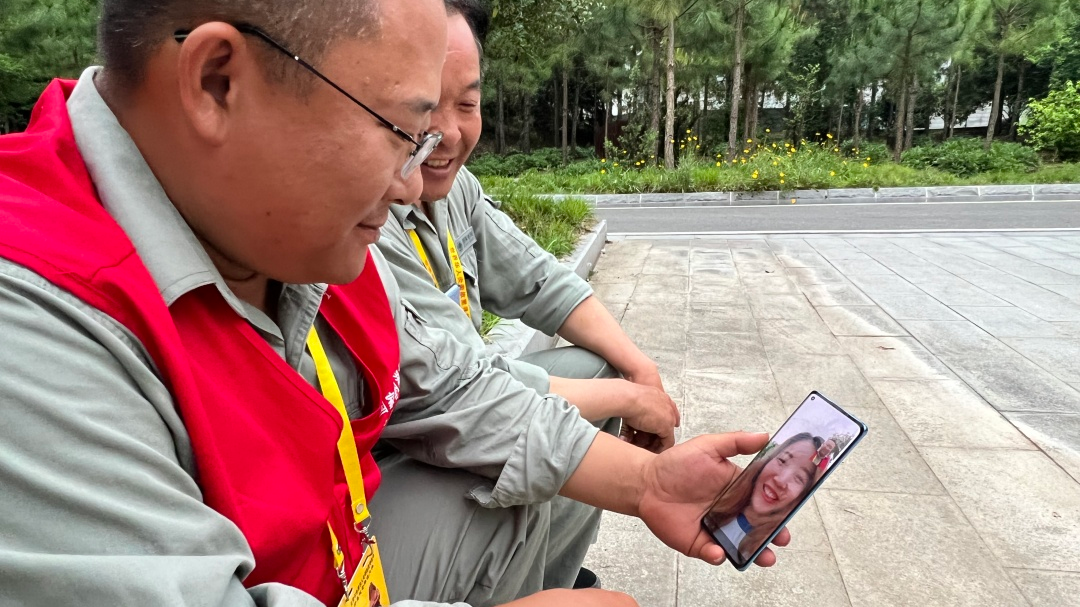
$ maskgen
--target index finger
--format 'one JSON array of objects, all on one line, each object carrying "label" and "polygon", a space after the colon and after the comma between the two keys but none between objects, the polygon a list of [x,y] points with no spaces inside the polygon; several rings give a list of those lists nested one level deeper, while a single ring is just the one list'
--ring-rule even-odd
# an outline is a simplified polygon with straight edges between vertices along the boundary
[{"label": "index finger", "polygon": [[768,443],[769,435],[765,433],[750,433],[742,431],[722,434],[700,436],[690,441],[721,458],[727,459],[739,455],[750,455],[758,453]]}]

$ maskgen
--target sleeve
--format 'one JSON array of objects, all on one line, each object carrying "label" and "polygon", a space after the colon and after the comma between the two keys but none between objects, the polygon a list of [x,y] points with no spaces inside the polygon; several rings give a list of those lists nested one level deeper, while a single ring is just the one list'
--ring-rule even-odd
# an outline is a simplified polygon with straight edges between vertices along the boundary
[{"label": "sleeve", "polygon": [[550,378],[546,370],[534,365],[504,357],[489,350],[470,318],[464,315],[458,305],[433,285],[426,271],[417,258],[410,242],[396,219],[392,216],[382,230],[380,240],[375,246],[384,257],[395,280],[399,295],[430,324],[438,327],[448,332],[463,345],[485,354],[493,367],[507,372],[530,388],[545,395],[550,390]]},{"label": "sleeve", "polygon": [[519,229],[513,221],[485,194],[476,178],[462,169],[463,180],[462,184],[471,223],[477,236],[476,251],[481,299],[484,309],[504,318],[520,319],[527,325],[550,335],[555,335],[572,311],[593,293],[588,283],[560,262]]},{"label": "sleeve", "polygon": [[[264,584],[246,590],[242,581],[255,565],[243,534],[229,520],[204,504],[192,472],[191,447],[175,406],[140,343],[119,324],[26,269],[0,260],[0,326],[4,327],[4,344],[0,351],[0,507],[0,604],[32,607],[75,604],[123,606],[176,605],[291,607],[322,607],[322,603],[298,589],[279,584]],[[437,607],[443,604],[404,600],[394,607]]]},{"label": "sleeve", "polygon": [[597,435],[598,429],[582,418],[578,410],[560,397],[539,395],[485,358],[482,353],[461,344],[451,333],[429,324],[401,298],[384,258],[373,252],[395,313],[401,344],[401,398],[383,435],[399,450],[413,458],[435,466],[465,469],[493,481],[493,485],[476,493],[479,503],[487,508],[546,502],[555,496],[577,468]]}]

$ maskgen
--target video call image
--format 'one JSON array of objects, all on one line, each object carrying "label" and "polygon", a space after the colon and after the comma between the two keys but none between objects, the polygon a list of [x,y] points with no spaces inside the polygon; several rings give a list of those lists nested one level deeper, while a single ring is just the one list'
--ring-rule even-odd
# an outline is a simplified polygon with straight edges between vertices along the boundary
[{"label": "video call image", "polygon": [[[714,502],[704,521],[719,543],[737,547],[738,553],[737,564],[745,563],[781,525],[787,517],[812,491],[825,474],[859,435],[860,426],[820,396],[810,395],[751,462]],[[719,534],[723,534],[728,542],[721,541]]]}]

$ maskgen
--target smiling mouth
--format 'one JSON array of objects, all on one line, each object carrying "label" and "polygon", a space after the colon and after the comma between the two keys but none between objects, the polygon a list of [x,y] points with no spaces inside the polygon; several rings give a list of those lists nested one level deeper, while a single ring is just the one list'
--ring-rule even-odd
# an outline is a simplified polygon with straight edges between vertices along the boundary
[{"label": "smiling mouth", "polygon": [[776,502],[779,498],[778,493],[766,484],[762,486],[762,492],[767,501],[772,502]]},{"label": "smiling mouth", "polygon": [[424,162],[424,165],[435,169],[439,169],[448,167],[452,162],[452,160],[433,159],[429,159]]}]

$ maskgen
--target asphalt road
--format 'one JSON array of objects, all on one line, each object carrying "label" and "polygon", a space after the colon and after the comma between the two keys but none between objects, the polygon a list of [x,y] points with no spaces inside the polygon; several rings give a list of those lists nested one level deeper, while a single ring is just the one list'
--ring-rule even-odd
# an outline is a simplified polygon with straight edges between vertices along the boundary
[{"label": "asphalt road", "polygon": [[1054,202],[977,203],[936,202],[915,204],[871,203],[866,204],[796,205],[772,205],[756,206],[597,208],[597,215],[608,221],[609,233],[614,235],[657,234],[700,234],[742,232],[781,233],[788,232],[803,233],[825,231],[851,232],[870,231],[998,230],[1039,229],[1080,229],[1080,201],[1058,201]]}]

